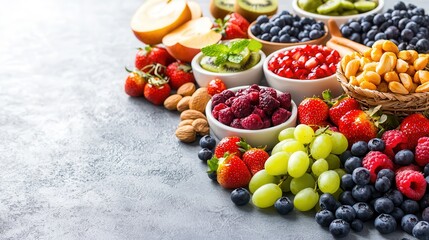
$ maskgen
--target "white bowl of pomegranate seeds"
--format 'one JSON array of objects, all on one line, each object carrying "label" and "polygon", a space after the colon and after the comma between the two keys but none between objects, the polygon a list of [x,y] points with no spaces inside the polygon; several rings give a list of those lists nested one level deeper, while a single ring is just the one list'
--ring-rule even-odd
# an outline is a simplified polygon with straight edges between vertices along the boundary
[{"label": "white bowl of pomegranate seeds", "polygon": [[320,96],[323,91],[329,88],[334,97],[342,94],[343,90],[336,78],[336,67],[341,58],[337,51],[321,45],[299,45],[282,49],[272,53],[266,59],[263,65],[264,73],[269,86],[282,91],[287,91],[292,93],[292,99],[297,103],[301,102],[305,97]]},{"label": "white bowl of pomegranate seeds", "polygon": [[278,143],[278,135],[284,128],[295,126],[297,117],[297,107],[291,96],[288,92],[282,92],[270,87],[265,87],[254,84],[250,86],[243,86],[232,88],[225,90],[221,93],[214,95],[207,105],[205,111],[211,132],[220,139],[229,136],[238,136],[243,138],[252,146],[266,146],[267,151],[271,149]]}]

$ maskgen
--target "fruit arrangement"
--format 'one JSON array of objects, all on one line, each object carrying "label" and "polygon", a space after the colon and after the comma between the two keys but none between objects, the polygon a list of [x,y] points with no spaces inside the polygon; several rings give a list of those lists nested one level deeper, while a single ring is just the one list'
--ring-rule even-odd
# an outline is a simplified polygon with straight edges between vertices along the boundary
[{"label": "fruit arrangement", "polygon": [[302,9],[306,11],[323,15],[334,16],[345,16],[354,15],[367,12],[375,9],[378,5],[378,1],[372,0],[362,0],[358,1],[338,0],[298,0],[298,6]]},{"label": "fruit arrangement", "polygon": [[267,0],[263,1],[259,0],[237,0],[239,1],[231,0],[210,0],[210,11],[213,17],[218,18],[224,18],[228,14],[232,12],[236,12],[243,16],[250,22],[254,21],[259,15],[272,15],[277,12],[278,4],[278,0]]}]

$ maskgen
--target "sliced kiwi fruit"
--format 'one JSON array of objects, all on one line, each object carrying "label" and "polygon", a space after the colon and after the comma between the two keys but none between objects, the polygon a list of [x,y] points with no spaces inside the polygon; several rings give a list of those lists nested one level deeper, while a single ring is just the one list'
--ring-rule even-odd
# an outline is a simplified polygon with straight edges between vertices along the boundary
[{"label": "sliced kiwi fruit", "polygon": [[247,48],[246,48],[238,55],[241,55],[242,59],[239,63],[236,63],[228,61],[225,64],[226,67],[231,68],[238,69],[238,70],[242,68],[244,64],[246,64],[249,59],[250,55],[250,50]]},{"label": "sliced kiwi fruit", "polygon": [[359,11],[360,12],[367,12],[372,10],[376,8],[377,7],[377,3],[372,1],[359,1],[354,3],[355,9]]},{"label": "sliced kiwi fruit", "polygon": [[238,68],[237,67],[237,66],[226,64],[219,66],[215,64],[215,62],[216,58],[214,57],[205,56],[200,60],[200,64],[202,68],[206,70],[211,72],[224,73],[229,73],[243,71],[248,69],[252,67],[257,64],[260,60],[261,56],[260,56],[259,52],[250,52],[248,56],[248,58],[246,62]]},{"label": "sliced kiwi fruit", "polygon": [[321,5],[317,8],[317,12],[320,14],[327,15],[332,15],[329,13],[337,11],[341,6],[341,0],[330,0]]},{"label": "sliced kiwi fruit", "polygon": [[255,21],[258,16],[261,15],[272,15],[276,13],[278,8],[278,0],[236,0],[235,9],[235,11],[251,22]]},{"label": "sliced kiwi fruit", "polygon": [[351,10],[355,9],[355,7],[353,3],[353,2],[345,0],[341,0],[341,8],[344,10]]},{"label": "sliced kiwi fruit", "polygon": [[355,9],[351,10],[342,12],[342,16],[345,16],[356,15],[360,13],[356,10]]},{"label": "sliced kiwi fruit", "polygon": [[200,59],[200,64],[202,68],[208,71],[213,72],[222,72],[222,66],[219,66],[215,64],[216,57],[203,56],[201,60]]},{"label": "sliced kiwi fruit", "polygon": [[245,70],[246,70],[254,66],[259,63],[259,62],[261,58],[260,54],[258,53],[260,52],[252,52],[254,51],[250,52],[250,54],[249,58],[245,64],[242,69]]},{"label": "sliced kiwi fruit", "polygon": [[217,19],[217,18],[221,18],[222,19],[228,14],[232,12],[234,12],[235,0],[211,0],[210,3],[210,12],[213,17]]}]

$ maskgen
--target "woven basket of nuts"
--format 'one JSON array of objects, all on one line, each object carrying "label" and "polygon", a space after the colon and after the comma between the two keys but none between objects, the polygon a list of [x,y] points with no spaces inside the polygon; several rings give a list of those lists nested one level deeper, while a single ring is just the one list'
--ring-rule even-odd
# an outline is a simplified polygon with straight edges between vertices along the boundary
[{"label": "woven basket of nuts", "polygon": [[429,59],[429,55],[423,54],[419,54],[413,50],[405,50],[399,51],[398,47],[392,42],[388,40],[378,40],[372,47],[362,53],[355,52],[351,54],[344,56],[337,69],[337,78],[345,92],[350,96],[358,100],[364,108],[369,108],[381,105],[383,112],[392,114],[402,117],[417,112],[425,112],[429,110],[429,70],[428,65]]}]

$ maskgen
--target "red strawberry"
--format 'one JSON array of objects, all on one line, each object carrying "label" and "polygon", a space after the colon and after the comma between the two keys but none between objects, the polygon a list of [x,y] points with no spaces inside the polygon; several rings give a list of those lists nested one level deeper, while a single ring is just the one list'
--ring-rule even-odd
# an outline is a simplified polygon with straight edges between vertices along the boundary
[{"label": "red strawberry", "polygon": [[299,122],[302,124],[313,125],[319,125],[325,122],[328,118],[329,107],[328,106],[322,99],[314,97],[315,98],[307,98],[305,99],[299,104],[298,109],[298,114]]},{"label": "red strawberry", "polygon": [[169,83],[173,89],[177,89],[184,84],[190,82],[194,82],[195,80],[192,70],[191,66],[188,64],[177,61],[172,63],[167,67],[166,74],[169,78]]},{"label": "red strawberry", "polygon": [[349,142],[350,147],[354,143],[358,141],[363,141],[367,142],[372,139],[376,137],[378,132],[378,128],[374,124],[371,119],[364,111],[360,110],[352,110],[347,112],[344,116],[340,118],[339,125],[339,131],[345,135]]},{"label": "red strawberry", "polygon": [[161,105],[164,101],[170,94],[171,89],[168,83],[168,80],[165,79],[157,73],[157,67],[155,70],[156,73],[155,76],[150,74],[146,74],[148,77],[148,82],[145,87],[144,90],[144,95],[147,100],[152,103],[156,105]]},{"label": "red strawberry", "polygon": [[139,97],[144,95],[144,88],[146,84],[146,81],[142,75],[142,72],[138,71],[139,70],[134,71],[130,71],[127,69],[129,73],[126,79],[124,89],[127,94],[132,97]]},{"label": "red strawberry", "polygon": [[403,148],[410,149],[410,150],[414,149],[417,145],[418,139],[425,136],[429,136],[429,119],[427,119],[424,115],[419,113],[415,113],[410,115],[403,119],[403,120],[400,125],[400,130],[407,138],[407,144],[404,144],[400,146]]},{"label": "red strawberry", "polygon": [[247,32],[243,31],[238,25],[232,24],[227,23],[224,30],[222,39],[225,40],[233,39],[238,38],[247,38]]},{"label": "red strawberry", "polygon": [[220,32],[222,35],[222,39],[225,40],[239,38],[248,38],[247,31],[249,26],[249,22],[240,15],[237,13],[232,13],[228,15],[222,20],[221,19],[217,19],[214,25],[215,26],[214,30]]},{"label": "red strawberry", "polygon": [[257,148],[251,148],[244,153],[242,157],[243,160],[249,169],[252,174],[253,175],[264,168],[265,161],[269,158],[269,154],[263,149]]},{"label": "red strawberry", "polygon": [[236,136],[232,136],[230,137],[226,137],[221,140],[218,144],[215,149],[214,155],[218,158],[220,158],[224,157],[225,153],[233,154],[239,157],[241,157],[242,154],[240,148],[241,138]]},{"label": "red strawberry", "polygon": [[396,185],[399,191],[407,197],[413,200],[417,201],[421,199],[425,193],[427,184],[423,175],[421,172],[412,170],[405,170],[396,174]]},{"label": "red strawberry", "polygon": [[332,122],[337,126],[339,125],[340,118],[348,112],[348,111],[357,109],[357,111],[361,109],[359,104],[356,99],[348,97],[344,97],[346,98],[339,98],[333,105],[329,110],[329,117]]},{"label": "red strawberry", "polygon": [[225,16],[224,21],[226,21],[230,23],[232,23],[239,26],[243,31],[247,32],[247,28],[248,29],[250,24],[249,23],[244,17],[237,13],[232,13],[230,14]]},{"label": "red strawberry", "polygon": [[210,168],[209,172],[213,172],[216,171],[217,175],[217,180],[220,185],[225,188],[231,189],[241,187],[247,187],[248,183],[249,183],[251,178],[251,174],[248,169],[246,165],[239,157],[234,154],[232,154],[218,160],[215,158],[210,159],[208,163]]},{"label": "red strawberry", "polygon": [[429,163],[429,137],[423,137],[418,140],[418,143],[415,149],[415,160],[418,165],[423,166],[424,166]]},{"label": "red strawberry", "polygon": [[[150,46],[148,45],[143,48],[139,48],[135,59],[135,67],[140,70],[141,70],[146,66],[153,64],[160,64],[166,66],[175,60],[174,59],[170,54],[169,54],[165,48],[156,46]],[[149,68],[143,71],[147,72],[151,69]]]},{"label": "red strawberry", "polygon": [[222,93],[221,92],[226,89],[226,86],[222,80],[218,78],[214,78],[216,79],[213,79],[208,83],[207,90],[209,94],[213,96],[218,93]]}]

